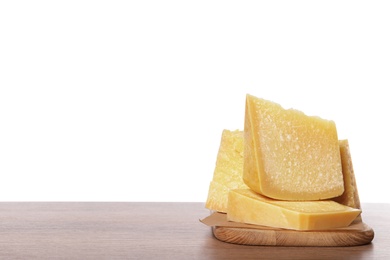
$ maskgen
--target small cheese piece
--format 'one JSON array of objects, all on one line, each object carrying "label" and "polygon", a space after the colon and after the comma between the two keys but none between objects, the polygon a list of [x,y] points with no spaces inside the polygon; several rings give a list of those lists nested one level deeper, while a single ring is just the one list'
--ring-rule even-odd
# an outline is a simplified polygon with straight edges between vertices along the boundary
[{"label": "small cheese piece", "polygon": [[244,183],[242,178],[243,170],[243,131],[236,130],[236,131],[223,130],[215,168],[213,178],[210,184],[208,196],[206,203],[206,208],[216,211],[222,212],[226,212],[227,206],[228,193],[230,189],[244,188],[248,188]]},{"label": "small cheese piece", "polygon": [[245,116],[244,141],[244,163],[243,178],[245,183],[253,190],[261,194],[275,199],[286,200],[318,200],[331,198],[342,195],[344,187],[340,154],[338,139],[335,122],[312,116],[308,116],[298,110],[290,109],[283,109],[279,104],[252,96],[247,94]]},{"label": "small cheese piece", "polygon": [[340,196],[333,199],[335,201],[341,204],[351,207],[359,209],[361,208],[359,196],[353,167],[349,144],[348,140],[340,140],[339,143],[341,158],[343,175],[344,177],[344,193]]},{"label": "small cheese piece", "polygon": [[320,201],[282,201],[274,200],[258,194],[249,189],[236,189],[229,192],[228,208],[227,213],[227,219],[230,221],[280,228],[299,230],[322,230],[345,227],[349,226],[352,222],[362,211],[358,209],[354,209],[330,200]]},{"label": "small cheese piece", "polygon": [[234,186],[238,183],[243,183],[242,177],[243,169],[243,163],[244,159],[243,155],[244,151],[244,144],[243,131],[236,130],[234,131],[226,130],[225,128],[222,132],[221,140],[216,162],[216,166],[214,171],[213,180],[228,186],[231,184]]},{"label": "small cheese piece", "polygon": [[209,186],[209,190],[207,199],[205,207],[211,210],[226,213],[227,209],[228,198],[228,194],[230,190],[227,186],[219,183],[220,182],[215,181],[211,181]]}]

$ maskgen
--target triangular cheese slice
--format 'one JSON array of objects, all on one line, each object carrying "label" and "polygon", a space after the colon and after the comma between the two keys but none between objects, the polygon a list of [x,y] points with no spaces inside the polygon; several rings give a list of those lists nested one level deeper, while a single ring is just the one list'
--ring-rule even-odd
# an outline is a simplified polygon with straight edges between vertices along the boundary
[{"label": "triangular cheese slice", "polygon": [[252,96],[247,94],[245,116],[244,141],[244,167],[243,178],[245,183],[255,192],[275,199],[286,200],[320,200],[340,196],[344,190],[344,186],[338,138],[335,123],[331,121],[312,116],[308,116],[297,110],[282,108],[279,104]]}]

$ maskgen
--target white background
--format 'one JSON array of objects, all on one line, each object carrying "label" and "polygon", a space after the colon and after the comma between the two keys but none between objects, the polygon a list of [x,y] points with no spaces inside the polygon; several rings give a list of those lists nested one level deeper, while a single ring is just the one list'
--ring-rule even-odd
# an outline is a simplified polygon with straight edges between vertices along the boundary
[{"label": "white background", "polygon": [[222,129],[243,129],[245,97],[247,93],[277,102],[287,108],[292,107],[336,122],[340,139],[349,138],[361,202],[390,202],[389,177],[390,173],[389,102],[388,88],[390,84],[390,3],[385,1],[196,1],[1,1],[0,9],[0,201],[205,201],[213,172]]}]

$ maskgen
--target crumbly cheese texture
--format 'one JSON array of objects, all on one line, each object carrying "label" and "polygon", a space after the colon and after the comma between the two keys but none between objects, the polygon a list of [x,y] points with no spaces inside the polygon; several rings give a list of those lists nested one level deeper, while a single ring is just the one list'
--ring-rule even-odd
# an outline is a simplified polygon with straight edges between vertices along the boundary
[{"label": "crumbly cheese texture", "polygon": [[249,189],[236,189],[229,192],[227,215],[227,220],[244,223],[267,226],[271,227],[298,230],[322,230],[345,227],[349,226],[352,222],[361,212],[361,210],[349,207],[330,200],[320,201],[286,201],[274,200],[256,193]]},{"label": "crumbly cheese texture", "polygon": [[228,194],[230,190],[227,186],[216,181],[211,181],[209,187],[208,195],[205,207],[211,210],[226,213],[227,211]]},{"label": "crumbly cheese texture", "polygon": [[206,202],[206,208],[216,211],[223,212],[227,211],[228,192],[232,189],[245,188],[249,188],[244,183],[242,178],[244,158],[243,151],[243,131],[235,130],[237,131],[223,130],[219,149],[217,157],[216,164],[212,181],[210,183],[207,201]]},{"label": "crumbly cheese texture", "polygon": [[248,94],[246,100],[244,135],[244,160],[243,177],[244,181],[253,191],[271,198],[282,200],[321,200],[340,196],[344,190],[344,186],[340,153],[336,127],[334,122],[317,117],[309,116],[298,110],[282,108],[279,104],[252,96]]},{"label": "crumbly cheese texture", "polygon": [[351,207],[359,209],[361,208],[359,196],[353,166],[352,161],[349,144],[348,140],[340,140],[339,143],[341,157],[343,177],[344,181],[344,193],[340,196],[333,199],[335,201],[341,204]]}]

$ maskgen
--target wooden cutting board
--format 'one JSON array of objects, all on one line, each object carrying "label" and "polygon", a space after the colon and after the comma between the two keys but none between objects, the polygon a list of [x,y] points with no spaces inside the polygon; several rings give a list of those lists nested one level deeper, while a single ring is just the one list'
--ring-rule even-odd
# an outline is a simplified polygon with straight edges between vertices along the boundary
[{"label": "wooden cutting board", "polygon": [[249,245],[276,246],[317,246],[321,247],[342,246],[354,246],[368,244],[374,239],[374,233],[373,229],[364,223],[359,216],[349,227],[320,231],[300,231],[274,228],[262,226],[252,225],[230,222],[226,220],[226,214],[220,213],[213,213],[208,217],[200,221],[205,224],[211,226],[214,236],[221,241],[238,244]]}]

